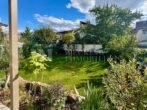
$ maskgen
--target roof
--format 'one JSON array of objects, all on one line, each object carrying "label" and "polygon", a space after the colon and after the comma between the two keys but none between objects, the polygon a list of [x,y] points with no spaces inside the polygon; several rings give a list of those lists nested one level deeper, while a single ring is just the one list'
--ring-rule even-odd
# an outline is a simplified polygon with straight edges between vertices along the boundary
[{"label": "roof", "polygon": [[2,23],[0,23],[0,26],[4,26],[7,27],[9,25]]},{"label": "roof", "polygon": [[69,30],[65,31],[57,32],[57,34],[66,34],[67,33],[72,32],[77,29],[72,29],[74,30]]},{"label": "roof", "polygon": [[[57,32],[57,34],[64,34],[75,31],[76,30],[80,28],[76,28],[69,30],[65,31]],[[87,22],[81,21],[80,22],[80,27],[81,25],[85,25],[96,26],[92,24],[91,25],[90,21],[85,21]]]}]

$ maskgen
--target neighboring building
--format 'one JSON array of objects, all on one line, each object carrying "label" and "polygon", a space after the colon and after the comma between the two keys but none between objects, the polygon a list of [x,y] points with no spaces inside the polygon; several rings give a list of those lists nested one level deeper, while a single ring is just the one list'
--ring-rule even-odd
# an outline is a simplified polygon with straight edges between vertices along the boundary
[{"label": "neighboring building", "polygon": [[[97,52],[101,53],[102,51],[102,45],[96,44],[73,44],[75,45],[71,44],[70,46],[66,46],[68,45],[66,44],[65,43],[63,47],[65,51],[69,51],[67,50],[73,51],[71,50],[75,51],[79,51],[90,52]],[[79,28],[76,28],[71,30],[58,32],[57,33],[58,40],[61,40],[62,39],[62,35],[63,35],[70,32],[74,32],[74,31],[78,32],[80,28],[80,27],[84,26],[90,25],[91,26],[96,26],[92,24],[91,25],[89,21],[87,22],[85,22],[81,21],[80,24],[80,26]],[[84,33],[80,33],[80,36],[81,38],[84,37]]]},{"label": "neighboring building", "polygon": [[147,48],[147,21],[140,21],[136,23],[136,27],[134,31],[134,34],[136,38],[138,43],[138,47],[145,48]]},{"label": "neighboring building", "polygon": [[64,44],[64,50],[67,51],[74,51],[83,52],[81,51],[87,52],[91,52],[102,53],[102,45],[96,44],[76,44],[68,46],[66,45],[68,44]]},{"label": "neighboring building", "polygon": [[0,24],[0,30],[2,31],[7,30],[5,29],[9,26],[8,25],[1,23]]},{"label": "neighboring building", "polygon": [[[93,24],[90,24],[90,21],[85,22],[81,21],[80,20],[79,28],[77,28],[65,31],[58,32],[56,33],[58,38],[61,38],[61,36],[67,33],[77,31],[81,28],[80,27],[89,25],[94,26]],[[81,35],[81,37],[82,37],[82,36]]]}]

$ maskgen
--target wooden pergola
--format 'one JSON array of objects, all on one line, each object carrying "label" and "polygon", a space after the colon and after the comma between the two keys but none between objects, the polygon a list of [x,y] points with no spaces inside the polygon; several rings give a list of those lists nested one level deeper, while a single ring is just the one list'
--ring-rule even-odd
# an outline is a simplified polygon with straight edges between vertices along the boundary
[{"label": "wooden pergola", "polygon": [[17,0],[10,0],[8,1],[9,13],[9,29],[10,45],[10,78],[11,100],[11,110],[19,110],[19,88],[18,73],[18,34],[17,30],[18,32],[17,25]]}]

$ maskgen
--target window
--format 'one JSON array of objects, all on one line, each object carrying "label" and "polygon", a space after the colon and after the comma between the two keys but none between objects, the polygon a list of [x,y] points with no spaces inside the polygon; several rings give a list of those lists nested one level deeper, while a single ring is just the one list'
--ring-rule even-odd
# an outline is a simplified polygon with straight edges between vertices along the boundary
[{"label": "window", "polygon": [[147,30],[142,30],[143,34],[147,34]]}]

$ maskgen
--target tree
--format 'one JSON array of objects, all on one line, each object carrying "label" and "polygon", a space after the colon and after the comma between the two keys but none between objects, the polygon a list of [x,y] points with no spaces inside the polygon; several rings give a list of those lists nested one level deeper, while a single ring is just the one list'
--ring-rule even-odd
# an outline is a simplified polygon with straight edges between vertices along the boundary
[{"label": "tree", "polygon": [[130,36],[121,36],[113,35],[109,42],[107,44],[105,50],[109,53],[113,55],[116,55],[121,58],[128,59],[132,58],[135,53],[135,49],[136,45],[137,45],[134,37]]},{"label": "tree", "polygon": [[110,58],[109,62],[110,64],[110,69],[107,70],[107,74],[104,76],[103,81],[106,92],[106,94],[108,97],[111,103],[115,106],[116,110],[145,110],[147,106],[147,100],[146,102],[147,94],[146,92],[147,88],[147,82],[146,77],[147,79],[147,74],[142,75],[140,69],[142,67],[138,66],[137,68],[137,64],[135,60],[134,59],[127,62],[124,60],[123,59],[120,63],[116,63],[114,60],[113,62]]},{"label": "tree", "polygon": [[95,30],[92,29],[95,29],[95,25],[93,25],[88,23],[85,25],[81,25],[76,34],[76,41],[79,40],[77,41],[83,44],[95,44],[99,43],[98,37],[93,33],[91,32]]},{"label": "tree", "polygon": [[131,33],[131,28],[130,26],[132,22],[133,21],[140,18],[143,15],[137,12],[134,12],[129,9],[126,8],[126,9],[121,8],[115,5],[106,5],[102,7],[101,6],[97,7],[94,7],[91,11],[90,9],[91,14],[95,16],[96,18],[96,26],[89,26],[85,27],[84,32],[92,35],[97,36],[97,40],[99,40],[99,44],[100,42],[103,46],[104,49],[107,44],[107,42],[111,39],[113,34],[116,34],[117,36],[126,35]]},{"label": "tree", "polygon": [[34,43],[35,42],[39,44],[47,44],[48,45],[52,43],[56,40],[56,33],[54,32],[53,31],[51,28],[42,28],[35,30],[33,36]]},{"label": "tree", "polygon": [[32,33],[30,28],[28,27],[26,27],[25,32],[21,33],[21,36],[20,41],[24,43],[26,43],[30,41],[33,33]]},{"label": "tree", "polygon": [[70,32],[65,34],[62,36],[62,41],[67,44],[69,44],[73,43],[75,39],[75,35],[74,32]]},{"label": "tree", "polygon": [[32,51],[36,51],[40,53],[41,52],[42,52],[47,55],[48,55],[48,50],[49,46],[53,44],[56,38],[56,34],[54,33],[52,29],[48,28],[41,28],[36,30],[35,30],[32,35],[32,37],[30,37],[30,39],[27,43],[23,45],[23,54],[25,58],[28,58],[30,54]]},{"label": "tree", "polygon": [[74,42],[75,40],[75,36],[74,32],[70,32],[65,34],[62,36],[62,40],[66,45],[67,43],[68,50],[69,52],[69,48],[70,44]]}]

